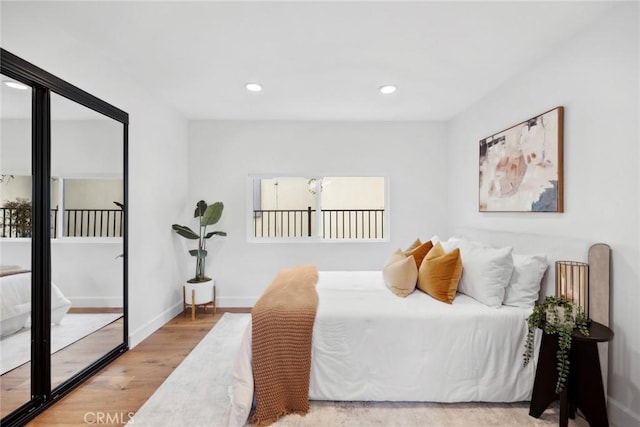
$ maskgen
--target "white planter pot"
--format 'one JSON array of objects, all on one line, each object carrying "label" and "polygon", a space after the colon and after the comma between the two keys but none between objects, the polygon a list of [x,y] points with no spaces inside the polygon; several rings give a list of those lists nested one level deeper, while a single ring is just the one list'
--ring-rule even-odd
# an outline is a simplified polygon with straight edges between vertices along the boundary
[{"label": "white planter pot", "polygon": [[206,282],[194,283],[187,283],[184,285],[185,297],[185,304],[192,304],[192,295],[193,297],[193,302],[195,305],[199,305],[211,302],[214,300],[214,280],[212,279]]},{"label": "white planter pot", "polygon": [[191,316],[192,320],[195,320],[195,316],[196,306],[203,305],[211,303],[213,307],[212,314],[216,315],[216,292],[214,280],[212,279],[206,282],[192,283],[187,283],[183,285],[183,309],[185,313],[188,307],[191,307]]}]

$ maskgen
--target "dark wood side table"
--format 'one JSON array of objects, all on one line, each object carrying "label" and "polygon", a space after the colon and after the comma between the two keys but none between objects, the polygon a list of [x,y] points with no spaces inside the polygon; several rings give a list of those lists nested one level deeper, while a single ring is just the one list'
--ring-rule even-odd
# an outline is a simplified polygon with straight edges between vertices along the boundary
[{"label": "dark wood side table", "polygon": [[576,409],[580,409],[591,427],[609,426],[606,405],[606,398],[603,387],[601,369],[598,353],[597,343],[610,341],[615,336],[611,329],[593,320],[589,326],[589,336],[585,336],[576,330],[573,334],[570,356],[570,371],[568,380],[564,390],[559,395],[554,392],[558,376],[556,366],[556,355],[558,348],[558,339],[556,335],[543,334],[538,361],[529,414],[537,419],[550,404],[560,398],[560,415],[559,426],[564,427],[568,426],[568,417],[575,418]]}]

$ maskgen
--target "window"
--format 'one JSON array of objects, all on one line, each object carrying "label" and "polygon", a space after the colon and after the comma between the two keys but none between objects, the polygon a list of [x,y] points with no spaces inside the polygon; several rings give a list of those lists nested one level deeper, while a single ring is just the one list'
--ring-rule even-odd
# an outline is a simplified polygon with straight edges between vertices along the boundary
[{"label": "window", "polygon": [[5,238],[10,238],[31,237],[31,216],[32,213],[31,202],[32,183],[31,176],[14,174],[2,174],[0,177],[0,237]]},{"label": "window", "polygon": [[63,179],[63,215],[57,222],[63,227],[58,236],[71,237],[122,237],[123,225],[123,184],[121,179],[105,179],[101,178],[83,179]]},{"label": "window", "polygon": [[[122,179],[112,178],[61,178],[53,177],[51,185],[51,237],[122,237],[123,227],[123,184]],[[0,238],[18,238],[31,237],[31,176],[8,174],[0,175]]]},{"label": "window", "polygon": [[248,235],[253,241],[272,240],[323,240],[338,241],[387,240],[388,232],[384,225],[388,224],[387,193],[387,181],[384,177],[374,176],[311,176],[299,177],[277,176],[249,176],[251,203]]}]

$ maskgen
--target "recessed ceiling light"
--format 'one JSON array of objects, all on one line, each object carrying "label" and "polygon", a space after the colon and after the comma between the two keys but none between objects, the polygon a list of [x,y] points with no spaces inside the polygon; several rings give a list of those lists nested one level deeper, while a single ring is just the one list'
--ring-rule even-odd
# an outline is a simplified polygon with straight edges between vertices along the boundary
[{"label": "recessed ceiling light", "polygon": [[255,92],[259,92],[262,90],[262,86],[260,84],[253,82],[249,82],[251,83],[247,83],[245,86],[248,91]]},{"label": "recessed ceiling light", "polygon": [[7,86],[15,89],[24,90],[28,89],[29,87],[21,83],[14,81],[7,81],[9,80],[2,82]]},{"label": "recessed ceiling light", "polygon": [[397,88],[393,85],[384,85],[379,88],[379,91],[383,94],[390,94],[395,92]]}]

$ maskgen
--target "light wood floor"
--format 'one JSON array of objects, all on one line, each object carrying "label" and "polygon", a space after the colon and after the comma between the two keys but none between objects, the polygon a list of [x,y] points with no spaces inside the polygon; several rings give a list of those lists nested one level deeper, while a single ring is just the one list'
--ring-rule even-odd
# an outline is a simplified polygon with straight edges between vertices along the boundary
[{"label": "light wood floor", "polygon": [[180,314],[135,347],[124,354],[101,371],[30,422],[27,426],[65,426],[97,424],[97,417],[103,416],[102,421],[111,420],[112,423],[101,422],[100,425],[121,425],[126,423],[130,414],[135,413],[210,330],[226,311],[241,312],[249,312],[250,309],[219,309],[214,317],[210,310],[205,313],[200,310],[195,321]]}]

